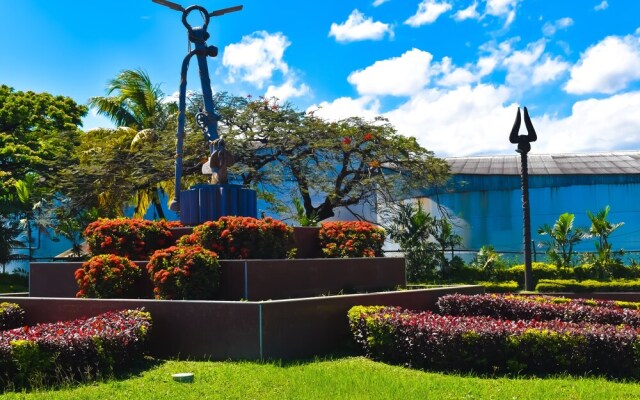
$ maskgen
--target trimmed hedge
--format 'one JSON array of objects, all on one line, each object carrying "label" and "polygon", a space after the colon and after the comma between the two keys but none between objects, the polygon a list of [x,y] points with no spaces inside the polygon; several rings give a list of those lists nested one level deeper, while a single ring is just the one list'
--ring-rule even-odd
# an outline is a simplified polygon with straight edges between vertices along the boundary
[{"label": "trimmed hedge", "polygon": [[436,304],[440,313],[455,316],[484,316],[501,319],[518,320],[540,320],[544,321],[555,320],[578,323],[592,323],[618,325],[625,324],[640,329],[640,312],[634,309],[622,308],[613,301],[574,299],[556,298],[544,296],[533,296],[473,295],[466,295],[454,294],[440,297]]},{"label": "trimmed hedge", "polygon": [[519,287],[518,282],[514,281],[508,281],[506,282],[479,282],[476,284],[484,286],[486,293],[512,293],[518,291]]},{"label": "trimmed hedge", "polygon": [[20,327],[24,324],[24,319],[25,311],[17,304],[6,302],[2,302],[0,305],[0,331],[12,329]]},{"label": "trimmed hedge", "polygon": [[126,310],[106,313],[90,318],[71,321],[42,324],[0,332],[0,383],[17,387],[65,382],[72,380],[84,380],[112,374],[117,370],[130,365],[135,361],[141,359],[151,325],[150,314],[139,310]]},{"label": "trimmed hedge", "polygon": [[592,280],[578,281],[573,279],[559,280],[544,279],[539,281],[535,289],[537,292],[572,292],[576,293],[597,292],[635,292],[640,291],[640,280],[623,280],[601,281]]},{"label": "trimmed hedge", "polygon": [[349,311],[349,323],[355,339],[370,357],[387,362],[407,365],[411,367],[434,370],[471,371],[482,373],[509,373],[554,374],[559,373],[592,374],[621,377],[638,375],[640,364],[640,344],[637,331],[628,325],[579,324],[560,321],[502,320],[488,317],[439,315],[429,312],[412,312],[396,307],[368,307],[356,306]]}]

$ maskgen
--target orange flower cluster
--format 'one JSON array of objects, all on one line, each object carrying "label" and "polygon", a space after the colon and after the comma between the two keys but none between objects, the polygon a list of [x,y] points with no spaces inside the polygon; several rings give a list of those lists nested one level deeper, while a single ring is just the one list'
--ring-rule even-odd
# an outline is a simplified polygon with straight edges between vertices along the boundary
[{"label": "orange flower cluster", "polygon": [[75,271],[75,278],[79,286],[79,290],[75,297],[106,298],[127,298],[134,294],[135,284],[142,274],[141,268],[127,258],[118,256],[113,254],[105,254],[95,256],[83,264],[82,267]]},{"label": "orange flower cluster", "polygon": [[242,259],[255,258],[268,259],[285,258],[288,252],[293,246],[293,229],[282,222],[269,217],[258,219],[249,217],[227,216],[215,221],[209,221],[195,227],[192,234],[180,239],[179,245],[198,245],[217,253],[221,259]]},{"label": "orange flower cluster", "polygon": [[374,257],[379,257],[383,256],[382,248],[385,238],[385,230],[367,222],[362,221],[344,222],[340,221],[338,222],[326,222],[321,224],[321,228],[319,234],[320,244],[325,257],[330,258]]},{"label": "orange flower cluster", "polygon": [[148,260],[153,251],[172,245],[172,235],[169,227],[180,226],[175,223],[169,223],[165,221],[151,221],[140,219],[117,218],[115,219],[100,219],[88,225],[84,232],[90,251],[92,255],[107,254],[114,254],[134,260]]},{"label": "orange flower cluster", "polygon": [[154,296],[158,299],[175,299],[208,300],[213,298],[220,281],[220,268],[217,254],[198,246],[173,246],[155,252],[147,265],[147,270],[154,284]]}]

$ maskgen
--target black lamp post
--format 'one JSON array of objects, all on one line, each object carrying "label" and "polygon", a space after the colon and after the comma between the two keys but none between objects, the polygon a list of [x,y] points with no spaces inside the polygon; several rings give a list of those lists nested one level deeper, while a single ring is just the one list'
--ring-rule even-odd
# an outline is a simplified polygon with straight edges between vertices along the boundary
[{"label": "black lamp post", "polygon": [[510,142],[518,144],[516,152],[520,153],[521,159],[521,184],[522,198],[523,220],[523,241],[525,268],[525,291],[534,291],[531,254],[531,240],[530,211],[528,187],[528,153],[531,148],[530,143],[537,140],[537,135],[534,129],[528,114],[527,108],[524,106],[524,115],[525,125],[527,129],[527,135],[518,135],[521,123],[521,119],[520,108],[518,108],[516,119],[509,137]]}]

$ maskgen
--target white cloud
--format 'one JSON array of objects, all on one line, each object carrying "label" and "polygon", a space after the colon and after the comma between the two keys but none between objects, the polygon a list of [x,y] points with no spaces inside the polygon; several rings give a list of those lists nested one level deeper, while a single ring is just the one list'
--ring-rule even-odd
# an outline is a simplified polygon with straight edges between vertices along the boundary
[{"label": "white cloud", "polygon": [[383,38],[385,34],[393,37],[393,31],[390,25],[378,21],[374,22],[372,18],[367,18],[360,12],[356,8],[349,16],[346,22],[340,24],[332,23],[330,28],[329,37],[333,36],[339,42],[348,42],[366,40],[379,40]]},{"label": "white cloud", "polygon": [[574,94],[597,93],[612,94],[624,89],[632,82],[640,79],[640,47],[639,38],[633,35],[629,35],[625,37],[609,36],[585,51],[576,65],[571,68],[571,75],[570,79],[564,88],[566,92]]},{"label": "white cloud", "polygon": [[457,21],[462,21],[468,19],[479,19],[480,15],[477,10],[478,3],[475,0],[471,5],[464,9],[458,11],[454,14],[453,18]]},{"label": "white cloud", "polygon": [[399,57],[378,61],[365,69],[356,71],[351,73],[348,78],[348,82],[354,85],[360,95],[385,95],[404,96],[413,94],[419,91],[429,83],[430,79],[434,72],[431,69],[431,63],[433,56],[429,53],[415,48],[406,52]]},{"label": "white cloud", "polygon": [[375,7],[377,7],[386,2],[390,0],[374,0],[373,5]]},{"label": "white cloud", "polygon": [[532,83],[535,85],[541,84],[556,80],[561,75],[570,68],[570,64],[562,60],[558,57],[555,58],[545,57],[543,62],[534,67],[532,77]]},{"label": "white cloud", "polygon": [[380,104],[378,100],[372,97],[366,96],[356,99],[348,97],[343,97],[336,99],[331,102],[322,102],[318,105],[313,105],[306,110],[309,112],[314,112],[314,114],[326,120],[335,121],[355,116],[359,116],[365,118],[372,119],[380,115]]},{"label": "white cloud", "polygon": [[310,88],[305,84],[301,84],[300,86],[296,87],[294,79],[289,78],[286,82],[279,86],[269,85],[265,94],[265,98],[270,98],[275,97],[281,101],[285,101],[291,98],[304,96],[310,92]]},{"label": "white cloud", "polygon": [[223,55],[222,64],[229,69],[229,81],[233,82],[237,79],[250,83],[258,88],[262,88],[265,82],[271,79],[275,71],[280,71],[285,75],[288,71],[288,66],[283,60],[283,56],[284,52],[290,43],[286,36],[281,33],[277,33],[271,34],[265,31],[258,31],[243,37],[240,43],[231,44],[225,47]]},{"label": "white cloud", "polygon": [[452,8],[451,4],[445,1],[440,2],[437,0],[423,0],[419,5],[416,13],[405,21],[405,24],[416,27],[426,24],[430,24],[436,21],[440,15],[446,12]]},{"label": "white cloud", "polygon": [[542,29],[544,36],[552,36],[559,30],[565,29],[573,25],[574,21],[568,17],[564,17],[553,22],[553,23],[549,22],[545,23]]},{"label": "white cloud", "polygon": [[607,0],[604,0],[593,8],[595,9],[593,10],[600,11],[604,10],[608,8],[608,4]]},{"label": "white cloud", "polygon": [[448,91],[426,90],[415,96],[396,109],[384,114],[397,129],[402,134],[416,137],[421,145],[435,152],[438,156],[466,155],[484,153],[504,152],[509,150],[508,134],[515,114],[504,105],[511,95],[507,88],[481,84],[474,87],[464,86]]},{"label": "white cloud", "polygon": [[498,17],[505,18],[505,27],[508,26],[515,20],[517,3],[520,1],[518,0],[486,0],[485,14]]},{"label": "white cloud", "polygon": [[614,150],[637,149],[637,144],[640,140],[640,115],[637,111],[640,107],[640,92],[631,92],[600,99],[592,99],[576,102],[572,108],[572,113],[568,117],[562,118],[551,117],[546,115],[539,119],[533,118],[533,122],[538,134],[538,141],[534,147],[537,153],[556,153],[609,151]]},{"label": "white cloud", "polygon": [[512,87],[524,88],[529,85],[532,70],[537,62],[538,63],[544,51],[546,45],[544,40],[540,40],[528,44],[525,50],[515,51],[504,59],[503,64],[507,70],[506,82]]}]

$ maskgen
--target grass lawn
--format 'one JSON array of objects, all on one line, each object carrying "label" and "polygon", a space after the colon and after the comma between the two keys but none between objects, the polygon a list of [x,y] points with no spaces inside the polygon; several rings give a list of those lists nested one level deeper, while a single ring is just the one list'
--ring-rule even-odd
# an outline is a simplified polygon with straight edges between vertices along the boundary
[{"label": "grass lawn", "polygon": [[[6,399],[181,399],[393,399],[580,399],[640,399],[640,384],[610,381],[598,378],[494,378],[485,378],[429,373],[392,366],[357,357],[339,358],[341,359],[286,364],[245,362],[210,362],[172,361],[162,362],[128,379],[89,384],[49,391],[36,391],[29,393],[8,393],[0,397]],[[192,372],[196,375],[194,383],[179,383],[172,380],[171,373]]]}]

